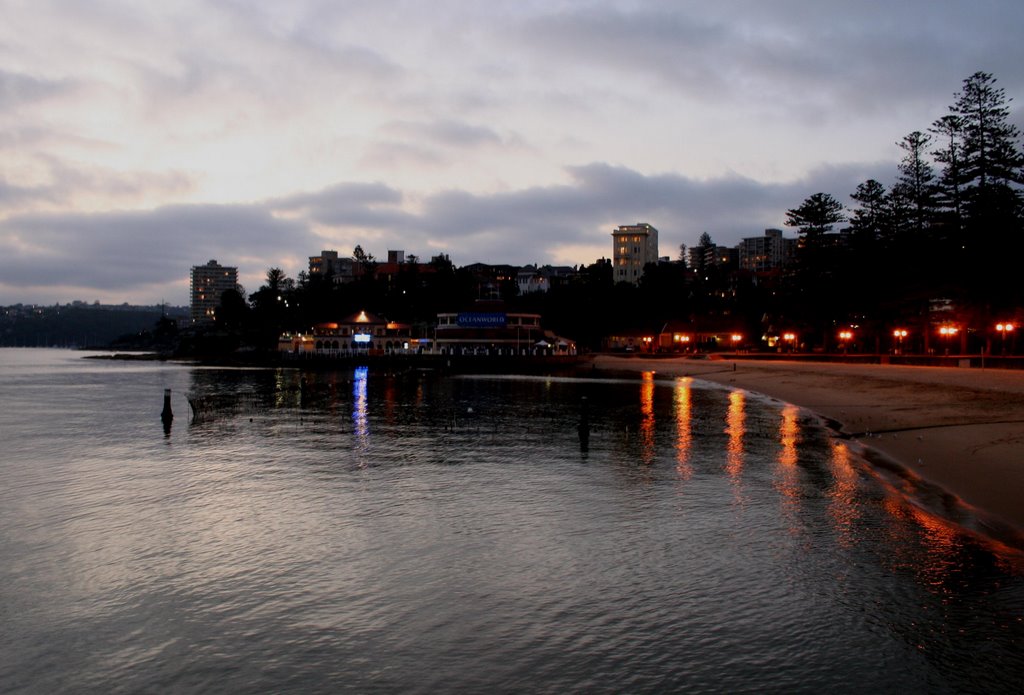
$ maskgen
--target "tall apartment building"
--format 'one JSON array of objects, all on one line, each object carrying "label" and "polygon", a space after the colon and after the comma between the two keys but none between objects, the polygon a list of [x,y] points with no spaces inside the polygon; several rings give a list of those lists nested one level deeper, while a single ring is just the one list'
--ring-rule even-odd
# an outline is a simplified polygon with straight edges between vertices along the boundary
[{"label": "tall apartment building", "polygon": [[795,253],[797,239],[785,239],[781,230],[777,229],[766,229],[762,237],[743,238],[738,247],[739,253],[739,267],[744,270],[763,272],[780,268],[786,265],[792,258]]},{"label": "tall apartment building", "polygon": [[216,260],[210,260],[206,265],[192,266],[190,276],[190,315],[193,323],[202,322],[212,322],[224,291],[236,289],[238,284],[238,274],[237,267],[220,266]]},{"label": "tall apartment building", "polygon": [[638,223],[634,225],[622,225],[612,232],[613,240],[614,282],[628,282],[638,285],[646,263],[658,263],[658,231],[652,226],[646,223]]}]

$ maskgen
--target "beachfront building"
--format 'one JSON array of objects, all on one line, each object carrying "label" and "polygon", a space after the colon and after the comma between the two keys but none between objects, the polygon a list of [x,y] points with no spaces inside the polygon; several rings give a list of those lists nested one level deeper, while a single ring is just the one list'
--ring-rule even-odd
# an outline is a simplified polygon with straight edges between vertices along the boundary
[{"label": "beachfront building", "polygon": [[433,349],[441,354],[491,356],[531,356],[576,354],[575,342],[559,337],[541,327],[541,315],[529,313],[508,313],[497,307],[480,305],[473,311],[445,313],[438,314]]},{"label": "beachfront building", "polygon": [[638,284],[646,263],[658,263],[658,230],[646,223],[638,223],[634,225],[621,225],[612,232],[613,246],[614,281]]},{"label": "beachfront building", "polygon": [[213,322],[217,308],[225,291],[238,289],[238,272],[237,267],[220,266],[216,260],[210,260],[206,265],[192,266],[190,274],[190,318],[193,323],[209,323]]},{"label": "beachfront building", "polygon": [[730,317],[702,317],[697,320],[673,320],[663,323],[653,323],[646,326],[617,331],[603,339],[603,349],[614,352],[663,353],[703,353],[746,349],[752,342],[751,337],[745,332],[742,322]]},{"label": "beachfront building", "polygon": [[380,316],[364,310],[355,313],[340,321],[317,324],[310,333],[287,333],[280,336],[278,346],[279,351],[301,354],[308,356],[339,357],[357,354],[386,354],[411,351],[416,343],[411,337],[411,325],[390,321]]}]

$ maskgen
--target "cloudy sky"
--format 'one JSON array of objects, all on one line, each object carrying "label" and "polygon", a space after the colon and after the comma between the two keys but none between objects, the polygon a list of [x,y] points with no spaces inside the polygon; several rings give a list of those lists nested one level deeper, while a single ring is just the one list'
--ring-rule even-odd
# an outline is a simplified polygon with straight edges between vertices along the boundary
[{"label": "cloudy sky", "polygon": [[[891,182],[901,153],[894,142],[943,116],[965,78],[979,69],[993,73],[1016,107],[1024,95],[1024,5],[1020,0],[810,2],[756,0],[715,2],[519,0],[515,2],[350,0],[160,0],[0,0],[0,304],[85,301],[187,304],[189,267],[212,258],[239,267],[245,289],[256,290],[271,265],[295,276],[321,248],[348,253],[358,244],[380,259],[396,248],[424,258],[447,252],[454,262],[588,264],[611,253],[610,231],[617,225],[645,220],[660,229],[661,255],[677,255],[679,244],[692,245],[704,230],[723,245],[783,224],[786,210],[818,190],[843,200],[867,177]],[[1013,122],[1024,126],[1024,114],[1015,108]]]}]

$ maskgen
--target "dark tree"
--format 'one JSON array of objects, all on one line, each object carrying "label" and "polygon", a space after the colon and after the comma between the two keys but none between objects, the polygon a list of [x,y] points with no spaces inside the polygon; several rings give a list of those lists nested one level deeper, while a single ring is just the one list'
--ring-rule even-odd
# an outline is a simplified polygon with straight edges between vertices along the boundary
[{"label": "dark tree", "polygon": [[249,308],[244,298],[237,288],[224,291],[214,314],[216,325],[221,328],[231,330],[241,330],[246,326],[249,314]]},{"label": "dark tree", "polygon": [[820,243],[825,234],[831,231],[834,225],[843,222],[845,218],[843,206],[829,194],[820,192],[812,195],[808,198],[798,207],[787,211],[786,225],[797,228],[803,246],[809,246]]},{"label": "dark tree", "polygon": [[858,186],[855,192],[850,196],[859,206],[852,211],[851,224],[851,231],[853,236],[866,242],[880,241],[886,238],[886,226],[888,194],[884,186],[876,180],[870,179]]},{"label": "dark tree", "polygon": [[931,140],[931,136],[915,130],[896,144],[906,153],[899,165],[899,173],[897,185],[902,188],[907,199],[911,203],[913,229],[920,236],[933,219],[935,212],[935,175],[931,165],[926,158],[928,146]]},{"label": "dark tree", "polygon": [[[995,86],[996,79],[989,73],[978,72],[965,80],[950,113],[960,119],[960,159],[958,182],[963,199],[964,223],[959,245],[964,295],[977,310],[984,312],[995,306],[1011,306],[1024,300],[1024,294],[1016,277],[1016,268],[1024,248],[1024,231],[1021,214],[1024,158],[1019,145],[1020,132],[1009,120],[1009,100],[1002,89]],[[998,254],[991,253],[992,249],[1000,249]]]},{"label": "dark tree", "polygon": [[356,262],[358,269],[357,274],[362,278],[372,278],[377,266],[376,260],[372,254],[367,254],[362,248],[360,244],[354,248],[352,257]]},{"label": "dark tree", "polygon": [[280,268],[269,268],[265,285],[261,287],[250,296],[254,335],[254,339],[259,347],[269,348],[276,344],[277,338],[282,332],[296,328],[297,315],[294,304],[295,284]]},{"label": "dark tree", "polygon": [[940,139],[940,147],[932,152],[936,161],[944,166],[937,183],[937,203],[944,212],[944,225],[948,230],[947,235],[957,237],[962,227],[963,211],[962,182],[963,178],[962,167],[963,158],[962,149],[962,140],[963,122],[959,116],[949,114],[934,122],[930,131]]},{"label": "dark tree", "polygon": [[1003,89],[995,87],[995,79],[990,73],[978,72],[965,80],[963,87],[950,111],[961,120],[963,162],[960,170],[963,182],[983,196],[990,187],[1023,182],[1022,174],[1024,159],[1019,144],[1020,134],[1016,126],[1009,122],[1009,101]]},{"label": "dark tree", "polygon": [[846,314],[850,288],[836,281],[843,273],[840,263],[839,235],[829,234],[835,225],[845,221],[844,207],[829,194],[819,192],[810,196],[798,207],[787,211],[786,224],[797,228],[800,237],[795,264],[788,278],[788,298],[793,304],[793,314],[808,325],[822,331],[822,341],[828,341],[827,328],[833,316]]}]

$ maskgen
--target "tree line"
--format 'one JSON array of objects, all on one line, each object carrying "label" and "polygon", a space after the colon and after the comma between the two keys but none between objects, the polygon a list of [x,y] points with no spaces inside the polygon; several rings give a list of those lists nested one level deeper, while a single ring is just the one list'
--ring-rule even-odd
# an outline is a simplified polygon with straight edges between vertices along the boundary
[{"label": "tree line", "polygon": [[[828,193],[815,193],[787,213],[786,224],[798,229],[799,245],[796,261],[785,284],[785,314],[822,332],[839,323],[861,323],[880,331],[883,326],[909,322],[918,324],[923,332],[939,318],[981,330],[994,320],[1010,318],[1020,312],[1024,295],[1017,274],[1024,245],[1021,186],[1024,182],[1024,162],[1018,129],[1010,121],[1009,100],[990,73],[978,72],[965,79],[947,113],[934,121],[926,130],[910,132],[897,143],[903,152],[894,184],[888,188],[872,178],[860,184],[850,196],[853,204],[850,210]],[[838,235],[832,230],[846,223]]]}]

